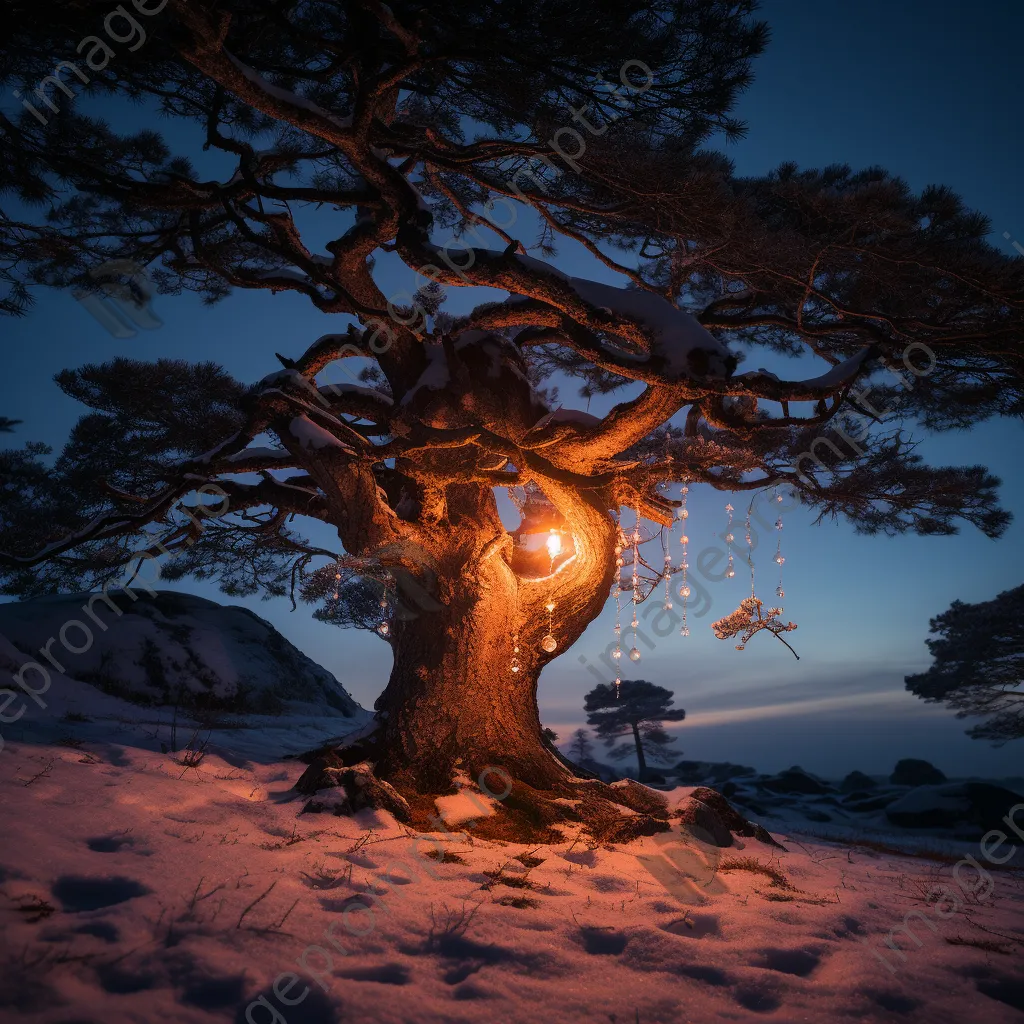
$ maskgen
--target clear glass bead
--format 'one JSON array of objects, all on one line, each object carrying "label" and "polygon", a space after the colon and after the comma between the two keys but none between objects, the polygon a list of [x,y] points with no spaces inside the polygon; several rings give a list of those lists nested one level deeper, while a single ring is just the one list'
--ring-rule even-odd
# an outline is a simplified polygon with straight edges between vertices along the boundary
[{"label": "clear glass bead", "polygon": [[690,631],[688,626],[683,626],[680,631],[680,635],[686,637],[690,636]]},{"label": "clear glass bead", "polygon": [[785,592],[782,586],[780,584],[776,589],[776,595],[780,598],[785,598]]},{"label": "clear glass bead", "polygon": [[617,557],[615,561],[616,567],[620,568],[624,566],[624,561],[622,557]]},{"label": "clear glass bead", "polygon": [[631,628],[635,629],[639,626],[638,620],[634,617],[631,622]]},{"label": "clear glass bead", "polygon": [[783,521],[780,517],[775,523],[775,527],[778,531],[783,529]]},{"label": "clear glass bead", "polygon": [[614,552],[617,556],[618,555],[622,553],[622,546],[617,544],[614,548]]},{"label": "clear glass bead", "polygon": [[785,558],[781,554],[777,554],[774,559],[777,564],[781,565],[785,562]]},{"label": "clear glass bead", "polygon": [[553,652],[557,647],[557,640],[551,633],[545,635],[541,642],[542,649],[546,652],[549,653]]},{"label": "clear glass bead", "polygon": [[388,636],[390,632],[390,625],[386,622],[381,622],[377,628],[378,633],[382,636]]},{"label": "clear glass bead", "polygon": [[688,544],[689,540],[689,539],[688,535],[684,534],[680,537],[680,541],[683,545]]},{"label": "clear glass bead", "polygon": [[667,600],[663,604],[663,611],[671,611],[673,608],[673,603]]},{"label": "clear glass bead", "polygon": [[639,650],[635,646],[629,650],[629,656],[630,660],[636,662],[640,660],[641,654]]},{"label": "clear glass bead", "polygon": [[617,647],[611,652],[611,656],[613,660],[620,660],[622,655],[621,647]]},{"label": "clear glass bead", "polygon": [[621,633],[621,626],[618,624],[616,624],[613,629],[614,635],[619,636]]},{"label": "clear glass bead", "polygon": [[725,535],[724,539],[727,544],[733,543],[734,539],[734,535],[730,532]]},{"label": "clear glass bead", "polygon": [[679,518],[684,520],[688,518],[690,512],[686,508],[682,508],[679,512]]},{"label": "clear glass bead", "polygon": [[679,588],[679,593],[682,598],[688,598],[691,594],[691,589],[688,585],[684,585]]}]

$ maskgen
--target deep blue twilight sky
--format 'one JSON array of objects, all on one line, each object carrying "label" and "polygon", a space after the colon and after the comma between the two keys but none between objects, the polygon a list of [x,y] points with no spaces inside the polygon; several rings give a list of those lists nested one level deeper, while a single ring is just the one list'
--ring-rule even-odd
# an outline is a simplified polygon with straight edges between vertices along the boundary
[{"label": "deep blue twilight sky", "polygon": [[[963,736],[966,724],[905,694],[902,676],[927,666],[927,621],[955,600],[980,601],[1023,582],[1024,488],[1019,472],[1024,430],[1019,422],[988,422],[974,430],[927,439],[922,449],[933,463],[984,463],[1003,479],[1003,501],[1019,518],[997,543],[970,529],[955,538],[860,537],[846,523],[813,524],[801,510],[785,516],[785,617],[800,623],[791,639],[801,660],[767,636],[758,636],[744,652],[714,638],[708,624],[733,609],[746,592],[746,574],[710,586],[711,607],[685,640],[674,633],[647,650],[635,674],[671,688],[688,713],[679,744],[689,758],[739,761],[770,771],[794,764],[829,775],[890,770],[897,757],[925,757],[950,774],[1022,775],[1022,740],[997,750]],[[867,0],[851,5],[768,0],[762,7],[774,37],[738,110],[750,125],[747,138],[728,149],[740,174],[761,174],[788,159],[805,166],[881,164],[918,187],[947,183],[992,219],[993,242],[1014,254],[1005,232],[1024,243],[1024,200],[1020,187],[1024,145],[1019,129],[1020,41],[1024,36],[1024,8],[1014,2],[978,4]],[[51,382],[61,368],[126,356],[217,360],[242,381],[253,381],[278,368],[275,350],[297,356],[313,338],[338,326],[295,297],[241,292],[208,310],[194,296],[158,297],[154,305],[164,328],[126,340],[112,339],[67,293],[45,292],[27,319],[0,323],[6,371],[0,389],[0,414],[23,420],[16,441],[41,440],[58,447],[81,410]],[[245,602],[333,672],[364,706],[370,707],[388,678],[391,651],[377,637],[324,626],[283,600]],[[612,611],[608,608],[573,649],[549,667],[541,678],[541,718],[564,738],[583,721],[583,695],[597,681],[579,660],[595,661],[611,639]],[[723,529],[725,495],[691,491],[691,559]],[[615,279],[576,250],[565,248],[558,264],[573,273]],[[144,111],[112,104],[107,114],[122,131],[154,122]],[[411,277],[380,261],[386,290],[407,285]],[[769,596],[776,586],[764,553],[761,593]],[[459,312],[481,298],[460,292],[447,307]],[[186,582],[179,588],[219,599],[215,588]],[[563,388],[566,406],[584,404]]]}]

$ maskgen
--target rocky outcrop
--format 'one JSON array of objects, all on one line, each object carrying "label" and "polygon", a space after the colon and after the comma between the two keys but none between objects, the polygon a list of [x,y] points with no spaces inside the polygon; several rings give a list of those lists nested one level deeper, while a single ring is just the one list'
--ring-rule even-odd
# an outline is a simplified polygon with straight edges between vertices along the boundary
[{"label": "rocky outcrop", "polygon": [[747,821],[729,802],[721,793],[706,787],[698,787],[673,810],[671,817],[678,818],[681,827],[690,831],[697,839],[717,847],[729,847],[734,845],[734,835],[754,838],[768,845],[784,849],[762,826]]},{"label": "rocky outcrop", "polygon": [[[25,659],[37,659],[48,641],[68,677],[87,683],[110,695],[135,704],[247,714],[279,715],[294,701],[310,705],[328,715],[363,721],[367,716],[332,674],[302,653],[267,622],[244,607],[222,605],[200,597],[174,591],[136,592],[134,601],[123,591],[112,589],[107,595],[82,593],[0,605],[0,632]],[[51,640],[71,621],[81,623],[91,641],[81,653],[69,654]],[[76,627],[75,644],[86,646]]]},{"label": "rocky outcrop", "polygon": [[938,785],[947,782],[945,774],[925,760],[917,759],[901,759],[896,765],[889,780],[895,785],[903,785],[912,787]]},{"label": "rocky outcrop", "polygon": [[[961,835],[980,835],[992,829],[1008,832],[1003,820],[1015,805],[1024,803],[1024,796],[994,784],[981,782],[964,782],[915,788],[889,805],[885,810],[886,817],[892,824],[906,828],[938,828]],[[1011,842],[1016,838],[1010,833]]]},{"label": "rocky outcrop", "polygon": [[330,795],[335,799],[323,801],[321,805],[324,809],[331,808],[337,814],[352,814],[365,809],[374,809],[388,811],[399,821],[408,822],[411,818],[411,810],[407,801],[388,783],[376,777],[371,764],[365,761],[349,767],[344,766],[336,755],[320,757],[308,767],[295,785],[295,789],[301,793],[312,795],[326,789],[338,789],[339,793]]},{"label": "rocky outcrop", "polygon": [[857,792],[866,792],[877,788],[877,783],[870,777],[860,771],[854,770],[845,777],[840,784],[839,791],[844,794],[851,794]]},{"label": "rocky outcrop", "polygon": [[833,793],[834,788],[806,772],[798,766],[794,766],[773,777],[761,778],[756,781],[758,788],[766,789],[772,792],[787,794],[818,795]]}]

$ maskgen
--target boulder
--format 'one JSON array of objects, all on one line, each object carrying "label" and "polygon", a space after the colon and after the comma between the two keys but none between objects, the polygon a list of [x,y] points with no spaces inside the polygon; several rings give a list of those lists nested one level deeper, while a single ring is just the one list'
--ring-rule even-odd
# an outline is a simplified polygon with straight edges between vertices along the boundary
[{"label": "boulder", "polygon": [[867,775],[859,771],[854,770],[845,777],[840,784],[839,789],[842,794],[851,794],[860,791],[868,791],[876,788],[877,783]]},{"label": "boulder", "polygon": [[734,844],[733,833],[740,836],[755,838],[768,845],[784,849],[762,826],[747,821],[729,802],[721,793],[706,787],[697,787],[670,815],[679,819],[682,827],[690,829],[698,839],[719,847],[728,847]]},{"label": "boulder", "polygon": [[903,797],[906,793],[890,791],[878,794],[859,792],[851,794],[845,797],[842,805],[845,810],[861,813],[870,812],[884,809]]},{"label": "boulder", "polygon": [[1000,786],[981,781],[918,787],[891,803],[885,810],[887,819],[893,824],[905,828],[926,828],[943,829],[958,835],[980,835],[992,829],[1006,832],[1011,842],[1017,842],[1012,830],[1008,830],[1003,821],[1013,806],[1024,802],[1024,797]]},{"label": "boulder", "polygon": [[679,762],[671,771],[676,775],[681,785],[697,785],[706,784],[718,786],[731,779],[756,775],[756,770],[751,767],[724,762],[708,762],[684,760]]},{"label": "boulder", "polygon": [[757,787],[778,793],[813,795],[826,794],[834,791],[832,787],[807,773],[798,766],[794,766],[773,777],[762,778],[757,781]]},{"label": "boulder", "polygon": [[925,760],[917,759],[901,759],[896,765],[890,779],[893,784],[913,787],[938,785],[948,781],[945,774]]},{"label": "boulder", "polygon": [[364,809],[376,809],[388,811],[399,821],[408,822],[411,818],[411,812],[408,802],[391,785],[375,776],[371,764],[364,762],[345,768],[336,754],[317,758],[306,770],[294,786],[298,792],[312,795],[322,789],[336,788],[341,790],[341,798],[334,808],[335,814],[351,814]]}]

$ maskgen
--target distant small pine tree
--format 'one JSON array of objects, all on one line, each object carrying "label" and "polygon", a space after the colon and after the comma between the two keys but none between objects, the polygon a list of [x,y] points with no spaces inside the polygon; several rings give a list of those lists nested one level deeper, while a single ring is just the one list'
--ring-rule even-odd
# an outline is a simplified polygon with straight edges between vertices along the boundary
[{"label": "distant small pine tree", "polygon": [[592,758],[594,749],[588,730],[580,728],[574,732],[572,743],[570,744],[569,751],[573,759],[578,763],[586,759]]},{"label": "distant small pine tree", "polygon": [[[624,759],[635,752],[641,782],[649,773],[647,759],[664,764],[681,753],[671,748],[676,741],[664,730],[662,722],[681,721],[686,717],[684,709],[671,709],[674,698],[672,691],[644,680],[622,680],[617,693],[613,684],[600,684],[586,695],[585,708],[588,714],[587,721],[610,749],[610,757],[615,760]],[[632,734],[633,744],[626,743],[615,745],[616,738]]]}]

